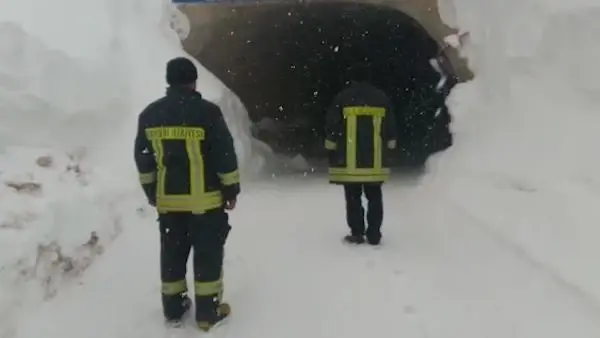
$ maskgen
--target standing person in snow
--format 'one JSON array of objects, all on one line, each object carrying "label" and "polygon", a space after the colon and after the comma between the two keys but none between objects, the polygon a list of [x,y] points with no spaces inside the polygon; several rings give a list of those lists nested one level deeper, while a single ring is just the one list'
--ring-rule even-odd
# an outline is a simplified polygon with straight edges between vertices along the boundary
[{"label": "standing person in snow", "polygon": [[223,290],[222,271],[225,242],[231,229],[226,211],[234,209],[240,189],[238,166],[233,140],[219,107],[203,98],[196,90],[197,70],[193,63],[185,58],[174,58],[167,63],[166,79],[169,86],[165,96],[149,104],[139,116],[137,134],[135,141],[135,160],[143,189],[149,201],[158,210],[161,242],[160,257],[163,313],[168,323],[180,327],[183,317],[191,307],[191,299],[187,296],[186,265],[190,252],[193,247],[194,287],[197,326],[206,332],[230,315],[230,305],[221,301]]},{"label": "standing person in snow", "polygon": [[[397,138],[395,117],[390,100],[385,93],[367,82],[369,71],[366,65],[356,65],[349,70],[350,85],[336,96],[326,115],[326,132],[325,147],[329,153],[329,183],[343,185],[345,194],[347,222],[351,233],[343,238],[348,243],[360,244],[365,242],[365,236],[370,245],[379,245],[382,236],[381,231],[383,216],[382,184],[389,178],[390,169],[387,167],[389,151],[396,148]],[[368,225],[365,230],[365,219],[362,198],[363,192],[369,202],[366,218]]]}]

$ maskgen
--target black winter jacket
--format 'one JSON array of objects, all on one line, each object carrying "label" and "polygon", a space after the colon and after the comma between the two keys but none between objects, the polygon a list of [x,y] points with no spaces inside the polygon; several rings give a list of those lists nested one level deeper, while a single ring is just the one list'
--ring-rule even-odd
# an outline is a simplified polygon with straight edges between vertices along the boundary
[{"label": "black winter jacket", "polygon": [[326,117],[326,135],[325,146],[329,151],[329,182],[336,184],[385,182],[389,176],[389,158],[392,149],[396,149],[397,137],[395,114],[390,100],[384,92],[370,84],[364,83],[353,83],[347,88],[343,90],[335,97]]},{"label": "black winter jacket", "polygon": [[198,92],[188,88],[169,87],[166,95],[147,106],[139,116],[134,151],[135,162],[140,176],[140,182],[151,204],[156,206],[159,213],[176,212],[190,212],[196,214],[202,214],[210,210],[221,208],[225,201],[234,199],[240,192],[240,185],[237,159],[232,137],[219,107],[203,98]]}]

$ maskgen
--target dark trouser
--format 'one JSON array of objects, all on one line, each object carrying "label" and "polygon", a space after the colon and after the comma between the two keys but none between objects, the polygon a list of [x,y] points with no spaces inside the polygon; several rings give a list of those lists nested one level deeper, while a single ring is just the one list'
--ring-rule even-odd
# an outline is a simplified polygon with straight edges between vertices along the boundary
[{"label": "dark trouser", "polygon": [[168,319],[179,319],[184,313],[183,301],[187,295],[186,273],[188,256],[193,247],[194,289],[197,321],[213,321],[216,317],[218,305],[220,304],[223,290],[222,275],[225,242],[231,228],[228,223],[228,214],[223,210],[214,210],[202,215],[193,215],[189,213],[169,213],[159,215],[161,246],[160,254],[161,262],[162,297],[164,315]]},{"label": "dark trouser", "polygon": [[[383,205],[381,184],[377,183],[369,184],[344,184],[345,197],[346,203],[346,214],[348,226],[350,227],[352,235],[360,236],[365,235],[372,239],[377,239],[381,238],[381,229],[383,218]],[[362,205],[362,199],[363,191],[367,199],[368,205],[366,218],[368,226],[365,232],[365,224],[364,209]]]}]

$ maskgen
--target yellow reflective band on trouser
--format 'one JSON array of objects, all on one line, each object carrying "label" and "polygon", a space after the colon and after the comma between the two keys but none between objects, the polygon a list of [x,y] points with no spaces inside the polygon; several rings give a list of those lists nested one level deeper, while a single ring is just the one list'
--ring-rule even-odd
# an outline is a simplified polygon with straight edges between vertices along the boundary
[{"label": "yellow reflective band on trouser", "polygon": [[385,174],[377,175],[362,175],[340,174],[336,174],[334,175],[330,175],[329,178],[332,181],[336,182],[359,183],[365,183],[384,182],[389,179],[389,175],[383,175]]},{"label": "yellow reflective band on trouser", "polygon": [[195,287],[194,291],[196,296],[206,296],[215,295],[219,297],[223,290],[223,286],[222,279],[215,281],[204,282],[196,281],[195,283]]},{"label": "yellow reflective band on trouser", "polygon": [[220,191],[213,191],[215,192],[204,193],[197,196],[189,195],[157,195],[156,208],[159,213],[176,212],[190,212],[193,214],[203,214],[207,211],[219,208],[223,205],[222,195]]},{"label": "yellow reflective band on trouser", "polygon": [[234,171],[227,173],[218,173],[218,175],[222,184],[226,186],[240,183],[240,175],[239,170],[234,170]]},{"label": "yellow reflective band on trouser", "polygon": [[156,172],[151,172],[147,173],[139,173],[139,179],[141,184],[147,184],[154,183],[156,180]]},{"label": "yellow reflective band on trouser", "polygon": [[180,281],[170,282],[163,282],[162,285],[162,294],[167,296],[176,295],[186,292],[187,292],[187,285],[186,280],[178,280]]},{"label": "yellow reflective band on trouser", "polygon": [[330,150],[335,150],[337,148],[337,144],[334,142],[326,139],[325,142],[325,149]]},{"label": "yellow reflective band on trouser", "polygon": [[390,170],[386,168],[377,169],[369,168],[347,169],[349,168],[329,168],[329,176],[330,180],[340,182],[381,182],[385,181],[389,178]]},{"label": "yellow reflective band on trouser", "polygon": [[395,140],[389,140],[387,143],[388,150],[389,149],[396,149],[397,145],[397,141]]}]

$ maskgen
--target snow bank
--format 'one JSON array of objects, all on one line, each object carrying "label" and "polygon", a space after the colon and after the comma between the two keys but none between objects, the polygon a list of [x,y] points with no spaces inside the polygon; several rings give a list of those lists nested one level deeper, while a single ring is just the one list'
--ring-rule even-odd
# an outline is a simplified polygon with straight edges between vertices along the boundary
[{"label": "snow bank", "polygon": [[[129,222],[139,221],[138,207],[145,204],[138,183],[131,151],[137,115],[144,106],[164,93],[164,69],[166,61],[172,57],[184,55],[177,33],[181,33],[181,21],[177,31],[171,27],[173,18],[182,19],[169,0],[54,0],[3,1],[0,19],[0,169],[0,316],[0,337],[11,329],[7,322],[36,301],[50,297],[59,289],[65,277],[77,276]],[[236,139],[241,164],[253,163],[250,154],[249,120],[241,102],[204,68],[198,65],[199,69],[199,89],[204,96],[220,105]],[[43,155],[53,159],[52,165],[46,166],[48,159],[37,161]]]},{"label": "snow bank", "polygon": [[[59,0],[55,1],[25,0],[4,3],[0,17],[0,37],[3,42],[0,52],[0,106],[3,122],[0,127],[0,148],[12,144],[66,148],[76,145],[94,149],[92,153],[102,160],[108,156],[123,163],[131,163],[130,152],[122,151],[110,154],[113,149],[122,149],[123,143],[130,144],[137,113],[148,103],[164,93],[164,66],[169,58],[184,55],[177,34],[169,25],[176,10],[168,0],[136,1]],[[221,104],[238,142],[242,163],[249,151],[248,118],[243,106],[216,78],[198,64],[199,68],[199,90],[208,98]]]},{"label": "snow bank", "polygon": [[507,245],[518,245],[534,264],[552,274],[579,292],[595,296],[600,302],[600,265],[593,263],[600,254],[597,243],[599,237],[600,203],[600,160],[598,155],[600,116],[600,68],[596,66],[600,55],[600,46],[596,42],[600,32],[600,4],[593,0],[552,1],[544,0],[518,0],[487,2],[472,0],[439,0],[440,11],[446,23],[470,34],[461,47],[477,77],[474,81],[456,86],[448,100],[453,117],[452,130],[455,135],[455,146],[431,160],[428,165],[430,173],[425,180],[431,187],[445,192],[450,200],[455,200]]},{"label": "snow bank", "polygon": [[73,282],[103,253],[105,249],[121,232],[123,228],[132,222],[140,222],[139,218],[146,213],[139,195],[107,180],[101,170],[97,172],[85,165],[85,154],[78,153],[66,154],[35,148],[10,147],[0,158],[0,336],[9,335],[14,328],[15,320],[24,313],[36,308],[40,301],[52,299],[62,287]]}]

